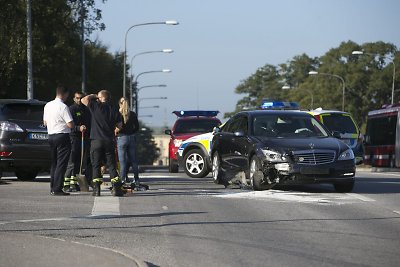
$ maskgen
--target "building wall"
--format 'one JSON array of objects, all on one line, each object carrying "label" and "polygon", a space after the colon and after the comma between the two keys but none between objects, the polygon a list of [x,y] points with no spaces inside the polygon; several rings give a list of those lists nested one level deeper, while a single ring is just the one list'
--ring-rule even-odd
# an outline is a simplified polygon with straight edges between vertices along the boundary
[{"label": "building wall", "polygon": [[170,136],[165,134],[161,134],[157,135],[153,135],[156,145],[160,150],[160,156],[159,158],[155,160],[154,165],[168,165],[169,161],[168,160],[168,153]]}]

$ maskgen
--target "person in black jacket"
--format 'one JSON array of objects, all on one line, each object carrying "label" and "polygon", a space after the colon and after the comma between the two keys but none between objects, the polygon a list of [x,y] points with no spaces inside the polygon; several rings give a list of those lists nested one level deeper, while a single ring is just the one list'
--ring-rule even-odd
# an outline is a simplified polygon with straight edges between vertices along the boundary
[{"label": "person in black jacket", "polygon": [[112,194],[115,196],[123,196],[122,184],[117,171],[115,153],[115,146],[114,129],[122,127],[122,118],[120,114],[110,103],[110,93],[106,90],[100,90],[96,96],[94,94],[86,96],[82,99],[82,103],[90,109],[91,117],[91,128],[90,135],[91,143],[90,152],[93,169],[93,196],[100,196],[100,186],[102,182],[101,166],[105,159],[110,176],[112,185]]},{"label": "person in black jacket", "polygon": [[83,169],[85,169],[85,173],[88,177],[91,172],[91,166],[89,156],[89,145],[90,121],[91,117],[88,108],[82,104],[81,100],[84,95],[82,92],[75,92],[73,97],[74,103],[69,108],[71,114],[74,122],[74,126],[71,130],[70,136],[71,146],[71,151],[69,160],[64,180],[64,191],[79,191],[79,187],[78,183],[77,174],[79,173],[81,158],[82,140],[81,140],[83,132],[84,136],[84,144]]},{"label": "person in black jacket", "polygon": [[118,156],[120,165],[120,174],[122,181],[128,183],[129,181],[128,174],[130,165],[132,166],[134,174],[134,181],[135,189],[139,189],[139,177],[138,164],[136,158],[136,139],[135,134],[139,129],[139,124],[137,116],[135,112],[129,110],[129,103],[127,98],[122,97],[119,102],[119,112],[121,113],[123,120],[122,129],[115,128],[115,133],[117,136]]}]

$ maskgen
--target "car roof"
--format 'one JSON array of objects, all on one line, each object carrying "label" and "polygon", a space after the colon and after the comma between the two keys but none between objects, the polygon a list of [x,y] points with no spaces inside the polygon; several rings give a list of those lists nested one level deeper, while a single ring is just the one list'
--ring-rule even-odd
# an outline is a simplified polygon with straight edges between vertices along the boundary
[{"label": "car roof", "polygon": [[34,99],[29,100],[25,99],[0,99],[0,105],[13,104],[46,104],[47,102]]},{"label": "car roof", "polygon": [[178,117],[176,121],[191,120],[213,120],[220,121],[217,117],[213,117],[199,116],[187,116],[185,117]]},{"label": "car roof", "polygon": [[329,114],[346,114],[351,115],[349,114],[351,113],[342,111],[334,110],[326,110],[320,109],[316,109],[314,110],[310,110],[309,112],[314,115]]},{"label": "car roof", "polygon": [[308,112],[299,110],[253,110],[251,111],[242,111],[236,114],[236,115],[241,114],[247,114],[251,116],[254,116],[264,114],[283,115],[289,115],[287,114],[294,115],[304,115],[311,116]]}]

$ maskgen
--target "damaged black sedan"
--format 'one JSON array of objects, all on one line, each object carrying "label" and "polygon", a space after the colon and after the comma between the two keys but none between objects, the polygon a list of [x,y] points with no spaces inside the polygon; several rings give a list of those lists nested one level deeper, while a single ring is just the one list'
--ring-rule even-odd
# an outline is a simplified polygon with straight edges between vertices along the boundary
[{"label": "damaged black sedan", "polygon": [[211,155],[212,163],[212,173],[214,182],[226,185],[234,183],[239,183],[246,186],[250,186],[255,190],[264,190],[269,189],[278,184],[290,185],[327,183],[332,184],[337,192],[351,192],[354,186],[355,166],[355,158],[352,150],[344,143],[335,137],[319,122],[311,115],[306,112],[289,110],[257,110],[241,112],[232,117],[221,129],[217,129],[213,138]]}]

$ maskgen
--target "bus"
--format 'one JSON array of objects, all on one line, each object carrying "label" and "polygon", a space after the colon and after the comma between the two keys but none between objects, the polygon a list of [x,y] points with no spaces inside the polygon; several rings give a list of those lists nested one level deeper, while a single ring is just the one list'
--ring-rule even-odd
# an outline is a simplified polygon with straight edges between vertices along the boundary
[{"label": "bus", "polygon": [[394,105],[384,105],[381,109],[370,111],[367,118],[367,126],[364,141],[364,147],[365,151],[364,158],[364,164],[370,165],[373,167],[400,167],[400,104],[396,104]]}]

